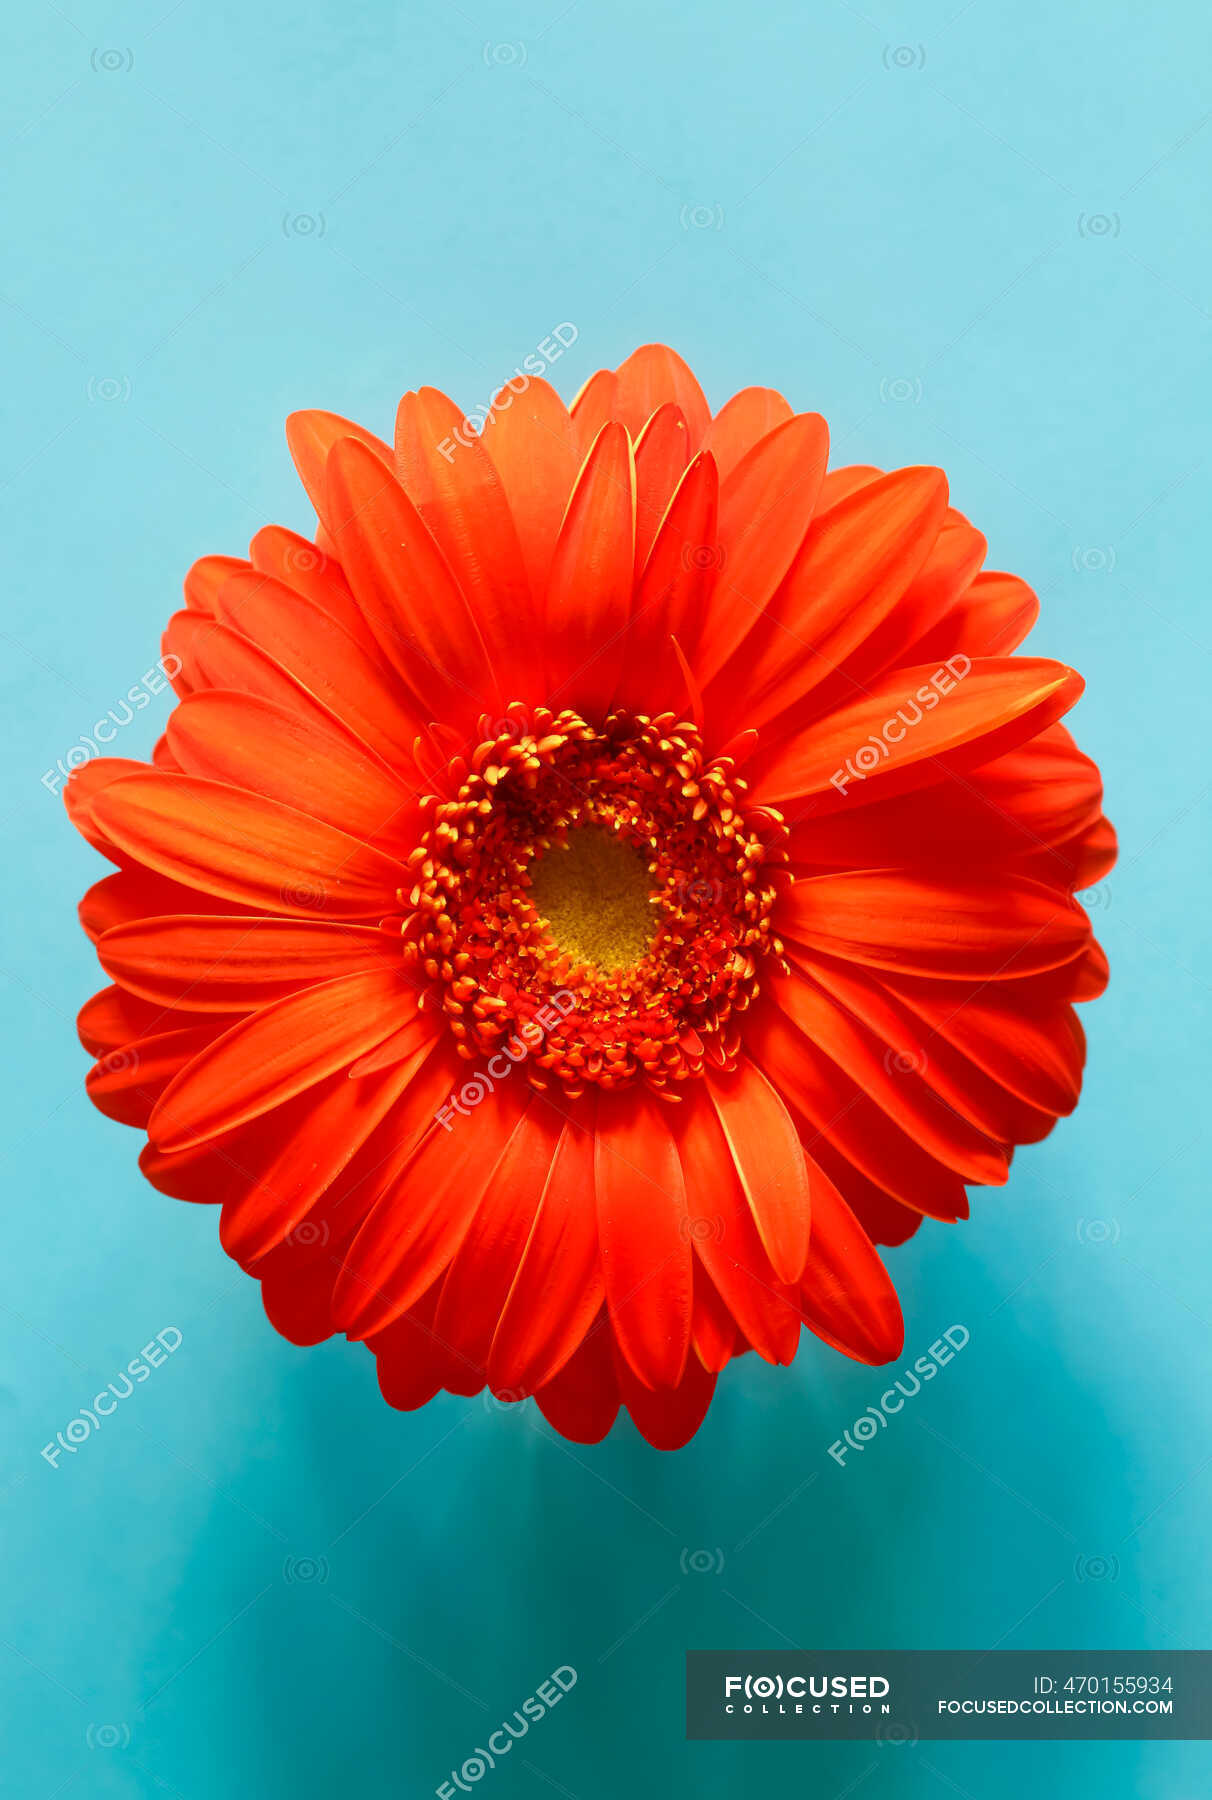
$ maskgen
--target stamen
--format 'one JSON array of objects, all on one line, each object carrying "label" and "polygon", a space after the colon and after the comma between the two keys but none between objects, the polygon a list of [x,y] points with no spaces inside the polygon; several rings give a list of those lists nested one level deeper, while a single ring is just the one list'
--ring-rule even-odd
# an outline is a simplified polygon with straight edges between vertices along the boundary
[{"label": "stamen", "polygon": [[660,1092],[701,1072],[706,1059],[728,1068],[738,1052],[732,1016],[752,1003],[763,957],[783,955],[770,923],[786,831],[777,812],[746,805],[745,785],[727,758],[707,759],[696,727],[675,717],[612,714],[599,732],[574,713],[526,712],[514,704],[506,733],[480,743],[467,764],[452,764],[443,791],[423,801],[428,829],[409,862],[416,883],[406,894],[405,957],[433,982],[459,1052],[470,1059],[491,1055],[515,1034],[531,1047],[526,1074],[539,1087],[555,1078],[571,1097],[592,1083],[614,1088],[641,1076]]}]

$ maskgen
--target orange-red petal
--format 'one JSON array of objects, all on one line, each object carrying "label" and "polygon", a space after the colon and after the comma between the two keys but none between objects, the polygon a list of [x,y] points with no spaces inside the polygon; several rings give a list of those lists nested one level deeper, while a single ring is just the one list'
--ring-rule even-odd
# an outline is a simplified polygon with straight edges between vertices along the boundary
[{"label": "orange-red petal", "polygon": [[624,1358],[645,1385],[676,1386],[686,1363],[692,1311],[692,1258],[684,1179],[674,1140],[658,1103],[639,1092],[603,1092],[598,1103],[595,1155],[595,1186],[603,1278],[611,1323]]},{"label": "orange-red petal", "polygon": [[187,1149],[263,1115],[354,1060],[397,1026],[402,1015],[415,1009],[416,996],[398,971],[385,968],[336,977],[275,1001],[228,1029],[188,1065],[161,1098],[148,1132],[160,1150]]}]

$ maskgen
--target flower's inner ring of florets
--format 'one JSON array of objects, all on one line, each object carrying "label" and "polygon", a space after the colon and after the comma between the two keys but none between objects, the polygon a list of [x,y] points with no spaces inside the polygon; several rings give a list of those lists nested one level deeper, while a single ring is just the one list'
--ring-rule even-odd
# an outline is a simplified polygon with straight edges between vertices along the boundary
[{"label": "flower's inner ring of florets", "polygon": [[539,1087],[555,1079],[573,1097],[591,1083],[614,1088],[641,1076],[658,1089],[699,1075],[706,1061],[729,1067],[737,1055],[737,1018],[757,993],[759,967],[766,954],[783,955],[771,921],[786,833],[778,813],[750,804],[729,757],[707,758],[697,728],[669,713],[653,718],[616,711],[597,729],[573,712],[514,707],[495,728],[482,721],[486,742],[449,770],[451,797],[428,796],[423,803],[427,830],[409,862],[415,885],[404,893],[406,959],[432,982],[461,1055],[476,1061],[505,1051]]}]

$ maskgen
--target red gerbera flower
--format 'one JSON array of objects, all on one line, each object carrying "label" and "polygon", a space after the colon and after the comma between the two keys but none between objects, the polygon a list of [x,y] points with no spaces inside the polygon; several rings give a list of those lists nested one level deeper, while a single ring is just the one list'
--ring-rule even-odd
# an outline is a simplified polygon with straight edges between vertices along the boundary
[{"label": "red gerbera flower", "polygon": [[683,361],[651,345],[589,382],[570,409],[539,379],[502,391],[479,438],[446,396],[427,388],[401,401],[393,448],[331,413],[295,414],[287,438],[321,524],[314,544],[274,526],[255,536],[248,559],[204,557],[164,638],[179,700],[150,766],[111,758],[82,767],[67,788],[72,820],[119,868],[89,891],[81,916],[112,982],[80,1014],[95,1104],[148,1134],[143,1171],[170,1195],[220,1204],[223,1247],[262,1282],[269,1319],[298,1344],[343,1332],[370,1345],[388,1401],[412,1409],[440,1390],[530,1396],[567,1437],[598,1441],[623,1403],[649,1442],[674,1448],[694,1433],[728,1359],[748,1351],[788,1364],[805,1323],[831,1346],[873,1364],[900,1353],[901,1313],[876,1248],[968,1211],[964,1185],[1003,1183],[1014,1144],[1039,1141],[1078,1097],[1084,1042],[1073,1004],[1101,991],[1107,967],[1073,891],[1099,880],[1115,856],[1097,772],[1059,723],[1082,684],[1063,664],[1012,655],[1036,617],[1036,597],[1015,576],[981,571],[986,541],[949,503],[940,470],[826,469],[826,424],[767,389],[744,389],[714,416]]}]

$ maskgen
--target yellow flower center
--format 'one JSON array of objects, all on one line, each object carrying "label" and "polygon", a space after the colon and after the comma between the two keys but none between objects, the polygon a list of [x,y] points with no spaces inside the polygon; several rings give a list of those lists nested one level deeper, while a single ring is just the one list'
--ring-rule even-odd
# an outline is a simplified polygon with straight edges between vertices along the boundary
[{"label": "yellow flower center", "polygon": [[530,899],[558,949],[582,964],[611,973],[639,961],[651,948],[657,923],[648,868],[632,844],[600,827],[588,826],[573,830],[534,861],[530,877]]}]

